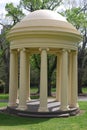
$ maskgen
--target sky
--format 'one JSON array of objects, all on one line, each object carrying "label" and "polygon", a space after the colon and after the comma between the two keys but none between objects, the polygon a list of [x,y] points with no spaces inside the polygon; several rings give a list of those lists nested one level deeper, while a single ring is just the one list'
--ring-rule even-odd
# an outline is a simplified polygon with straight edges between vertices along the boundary
[{"label": "sky", "polygon": [[[0,21],[1,23],[5,22],[5,13],[6,15],[5,7],[6,3],[11,3],[11,2],[15,5],[19,4],[19,1],[21,0],[0,0]],[[0,24],[0,31],[2,27]],[[2,19],[2,20],[1,21],[1,19]]]},{"label": "sky", "polygon": [[11,3],[11,2],[15,4],[13,5],[17,5],[18,4],[20,0],[0,0],[0,14],[3,13],[5,13],[5,7],[6,3]]}]

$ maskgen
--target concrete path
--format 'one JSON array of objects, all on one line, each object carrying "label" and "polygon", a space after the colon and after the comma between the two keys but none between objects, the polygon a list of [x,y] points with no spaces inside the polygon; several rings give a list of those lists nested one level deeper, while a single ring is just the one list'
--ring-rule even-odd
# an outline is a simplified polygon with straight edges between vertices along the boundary
[{"label": "concrete path", "polygon": [[87,101],[87,96],[78,96],[78,101]]}]

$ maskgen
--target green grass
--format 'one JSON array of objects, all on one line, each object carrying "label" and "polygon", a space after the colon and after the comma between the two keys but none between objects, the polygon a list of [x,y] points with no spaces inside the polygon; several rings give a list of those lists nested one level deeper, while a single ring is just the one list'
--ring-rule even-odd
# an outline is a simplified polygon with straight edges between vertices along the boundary
[{"label": "green grass", "polygon": [[75,116],[67,118],[28,118],[13,116],[10,115],[9,117],[9,115],[0,113],[0,130],[16,130],[14,129],[19,130],[86,130],[87,128],[87,102],[83,101],[85,102],[79,102],[80,108],[81,109],[85,111],[84,113],[77,116]]},{"label": "green grass", "polygon": [[82,90],[83,93],[87,93],[87,87],[83,87]]},{"label": "green grass", "polygon": [[30,93],[37,93],[38,89],[36,86],[35,87],[31,87],[30,89]]},{"label": "green grass", "polygon": [[0,102],[0,107],[4,107],[7,106],[7,102]]},{"label": "green grass", "polygon": [[56,92],[56,88],[54,87],[53,86],[51,91],[53,92]]},{"label": "green grass", "polygon": [[0,94],[0,99],[8,99],[9,95],[7,94]]}]

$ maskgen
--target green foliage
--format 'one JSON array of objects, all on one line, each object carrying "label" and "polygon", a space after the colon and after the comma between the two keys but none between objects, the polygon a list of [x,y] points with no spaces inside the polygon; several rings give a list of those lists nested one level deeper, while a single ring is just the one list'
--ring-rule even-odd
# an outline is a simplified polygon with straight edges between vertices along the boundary
[{"label": "green foliage", "polygon": [[41,8],[41,0],[21,0],[20,3],[21,7],[22,6],[27,10],[32,12],[33,11],[37,9],[37,10]]},{"label": "green foliage", "polygon": [[14,21],[13,25],[20,21],[24,16],[24,13],[23,13],[21,8],[18,4],[16,8],[13,4],[14,3],[7,3],[5,7],[5,9],[7,12],[6,16],[12,19],[13,23]]},{"label": "green foliage", "polygon": [[[87,26],[87,10],[86,12],[85,7],[81,8],[79,7],[77,8],[73,7],[75,8],[67,9],[63,14],[65,17],[66,15],[67,20],[71,23],[81,32],[83,36],[83,40],[81,46],[79,44],[78,55],[78,89],[79,91],[77,92],[82,93],[82,88],[83,82],[87,81],[86,80],[86,76],[84,75],[87,75],[87,71],[86,70],[87,68],[82,64],[86,63],[87,59],[87,55],[86,57],[87,53],[86,51],[87,37],[87,28],[86,30]],[[86,6],[85,4],[84,6]],[[84,61],[85,59],[85,63]]]},{"label": "green foliage", "polygon": [[41,63],[40,58],[40,54],[33,54],[30,59],[30,61],[32,68],[36,68],[36,69],[40,70],[40,61]]},{"label": "green foliage", "polygon": [[[8,80],[9,76],[9,43],[6,39],[6,35],[8,31],[7,32],[8,28],[7,30],[8,26],[6,26],[5,28],[4,26],[2,33],[0,35],[0,79],[4,81],[6,86],[7,87],[8,87],[8,86],[9,78]],[[8,89],[8,88],[5,88],[6,92]]]},{"label": "green foliage", "polygon": [[64,13],[64,14],[69,22],[73,24],[77,29],[83,28],[87,26],[87,18],[86,20],[87,14],[85,14],[82,12],[80,12],[81,8],[73,8],[71,9],[67,9]]},{"label": "green foliage", "polygon": [[41,9],[49,9],[54,10],[55,9],[61,4],[62,0],[20,0],[20,5],[22,6],[27,10],[32,12],[33,11]]}]

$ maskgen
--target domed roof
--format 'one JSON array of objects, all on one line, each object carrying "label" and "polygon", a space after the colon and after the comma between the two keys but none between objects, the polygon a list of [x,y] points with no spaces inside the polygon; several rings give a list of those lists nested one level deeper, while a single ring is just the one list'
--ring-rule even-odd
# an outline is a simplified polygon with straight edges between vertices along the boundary
[{"label": "domed roof", "polygon": [[63,21],[67,22],[67,20],[62,16],[56,12],[49,10],[39,10],[35,11],[26,16],[22,21],[26,21],[29,20],[27,21],[32,20],[41,19],[44,20],[42,19],[56,20]]},{"label": "domed roof", "polygon": [[[72,46],[72,49],[74,45],[75,47],[75,43],[79,42],[81,40],[81,36],[80,34],[73,25],[68,22],[63,16],[53,11],[47,10],[38,10],[30,13],[26,16],[18,23],[12,28],[7,37],[11,42],[10,46],[13,48],[24,47],[53,47],[57,48],[59,47],[63,48],[64,45],[66,48]],[[46,44],[47,42],[48,44],[48,45]],[[26,45],[25,43],[26,40]],[[53,44],[50,43],[52,42]],[[55,42],[55,47],[54,45]],[[20,41],[20,45],[19,43]]]}]

